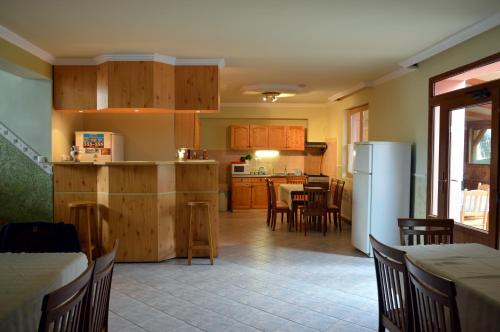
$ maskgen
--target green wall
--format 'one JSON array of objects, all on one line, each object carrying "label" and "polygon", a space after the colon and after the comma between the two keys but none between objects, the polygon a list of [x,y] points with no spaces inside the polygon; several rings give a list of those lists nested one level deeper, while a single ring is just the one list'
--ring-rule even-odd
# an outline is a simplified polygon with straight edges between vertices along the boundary
[{"label": "green wall", "polygon": [[[426,201],[427,159],[428,90],[429,78],[496,53],[500,51],[500,27],[497,27],[435,56],[419,64],[418,69],[399,78],[377,86],[363,90],[339,101],[334,103],[330,107],[330,136],[339,138],[341,142],[344,135],[343,125],[345,110],[368,102],[370,111],[369,126],[369,140],[380,140],[405,141],[414,143],[413,164],[413,179],[414,183],[412,204],[416,216],[425,216]],[[339,152],[339,161],[345,148],[345,138],[344,143]]]},{"label": "green wall", "polygon": [[52,221],[52,177],[42,170],[8,141],[0,136],[0,221]]}]

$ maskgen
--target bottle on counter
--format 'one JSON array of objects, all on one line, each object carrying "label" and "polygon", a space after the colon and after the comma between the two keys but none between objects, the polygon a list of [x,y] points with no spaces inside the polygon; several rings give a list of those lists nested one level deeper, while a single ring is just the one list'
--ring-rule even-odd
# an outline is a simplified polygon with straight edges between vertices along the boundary
[{"label": "bottle on counter", "polygon": [[205,148],[203,151],[203,158],[204,160],[208,160],[208,152]]}]

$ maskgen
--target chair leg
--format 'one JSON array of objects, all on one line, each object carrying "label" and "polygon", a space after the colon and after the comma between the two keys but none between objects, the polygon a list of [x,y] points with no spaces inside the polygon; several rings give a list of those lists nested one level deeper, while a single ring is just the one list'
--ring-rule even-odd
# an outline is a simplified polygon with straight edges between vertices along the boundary
[{"label": "chair leg", "polygon": [[267,212],[267,217],[266,222],[267,226],[270,226],[271,218],[271,209],[268,205]]},{"label": "chair leg", "polygon": [[211,265],[214,265],[214,253],[212,233],[212,227],[211,220],[210,207],[211,206],[207,205],[208,229],[208,237],[209,247],[210,261]]},{"label": "chair leg", "polygon": [[272,222],[271,220],[272,227],[272,231],[275,231],[276,223],[277,216],[277,212],[275,211],[273,211],[272,214]]},{"label": "chair leg", "polygon": [[188,265],[191,265],[192,259],[192,247],[193,243],[192,234],[192,223],[194,215],[193,210],[193,206],[190,206],[190,215],[188,225],[188,233],[187,231],[188,237]]},{"label": "chair leg", "polygon": [[326,213],[322,218],[323,220],[323,236],[326,236],[327,230],[327,226],[328,220],[327,222],[328,216]]},{"label": "chair leg", "polygon": [[284,214],[285,213],[281,212],[281,224],[283,224]]},{"label": "chair leg", "polygon": [[86,211],[86,228],[87,232],[86,241],[86,246],[89,262],[93,261],[92,245],[92,241],[91,218],[91,208],[87,206]]},{"label": "chair leg", "polygon": [[339,210],[338,212],[338,216],[337,216],[339,228],[340,233],[342,230],[342,218]]}]

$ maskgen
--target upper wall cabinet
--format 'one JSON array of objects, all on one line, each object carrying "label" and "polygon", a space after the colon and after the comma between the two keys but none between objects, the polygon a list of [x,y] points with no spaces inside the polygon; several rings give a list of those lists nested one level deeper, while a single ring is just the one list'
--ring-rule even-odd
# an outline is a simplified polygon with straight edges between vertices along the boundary
[{"label": "upper wall cabinet", "polygon": [[302,151],[304,150],[305,140],[305,128],[301,126],[274,126],[252,125],[231,125],[231,149],[236,150],[261,149],[297,150]]},{"label": "upper wall cabinet", "polygon": [[175,110],[182,110],[219,111],[219,68],[216,66],[175,66]]},{"label": "upper wall cabinet", "polygon": [[250,147],[250,129],[248,125],[234,125],[232,126],[231,127],[231,149],[238,150],[242,150],[249,149]]},{"label": "upper wall cabinet", "polygon": [[74,66],[58,65],[54,66],[54,109],[59,110],[87,110],[91,111],[100,110],[110,110],[121,112],[132,112],[138,109],[145,111],[184,111],[217,112],[219,108],[219,67],[215,65],[188,65],[177,66],[155,61],[108,61],[98,65],[82,66]]},{"label": "upper wall cabinet", "polygon": [[115,108],[133,108],[174,109],[174,66],[162,63],[150,61],[109,61],[98,66],[97,79],[97,101],[98,109]]},{"label": "upper wall cabinet", "polygon": [[200,125],[198,115],[195,113],[175,113],[175,144],[176,148],[190,148],[199,149],[200,145]]},{"label": "upper wall cabinet", "polygon": [[287,127],[285,126],[268,126],[268,139],[269,145],[268,143],[269,148],[276,149],[286,149],[287,145]]},{"label": "upper wall cabinet", "polygon": [[53,71],[53,92],[54,108],[60,110],[66,110],[71,109],[75,110],[90,109],[97,109],[97,66],[54,66]]},{"label": "upper wall cabinet", "polygon": [[250,125],[250,147],[253,148],[266,148],[269,146],[268,135],[268,126],[256,125]]},{"label": "upper wall cabinet", "polygon": [[287,149],[290,150],[300,150],[300,151],[304,150],[305,146],[305,131],[304,127],[300,126],[288,126],[287,129]]}]

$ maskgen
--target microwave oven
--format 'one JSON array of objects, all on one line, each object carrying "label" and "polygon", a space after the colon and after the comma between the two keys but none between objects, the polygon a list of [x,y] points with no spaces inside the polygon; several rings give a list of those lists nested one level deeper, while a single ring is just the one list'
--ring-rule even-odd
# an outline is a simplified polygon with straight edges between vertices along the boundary
[{"label": "microwave oven", "polygon": [[249,175],[250,173],[250,165],[248,164],[232,164],[231,167],[231,173],[234,175]]}]

